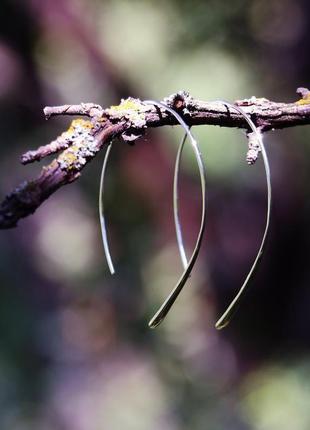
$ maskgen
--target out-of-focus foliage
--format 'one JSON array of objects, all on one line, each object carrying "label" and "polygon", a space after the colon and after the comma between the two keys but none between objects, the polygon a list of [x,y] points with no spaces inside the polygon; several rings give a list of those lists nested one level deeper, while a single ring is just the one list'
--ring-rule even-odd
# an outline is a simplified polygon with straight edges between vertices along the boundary
[{"label": "out-of-focus foliage", "polygon": [[[266,143],[271,160],[274,195],[272,232],[263,263],[249,293],[230,327],[219,334],[213,324],[241,283],[256,251],[263,228],[265,205],[265,182],[261,163],[249,168],[245,163],[246,141],[241,131],[207,127],[192,130],[201,144],[208,171],[208,224],[204,248],[187,287],[164,324],[154,332],[147,329],[147,321],[177,280],[181,269],[174,236],[172,206],[172,171],[180,130],[176,127],[150,133],[132,148],[121,142],[114,145],[108,170],[106,203],[110,238],[117,271],[114,277],[109,276],[103,254],[97,214],[97,195],[102,155],[91,164],[78,182],[58,191],[31,217],[21,222],[17,229],[0,233],[0,428],[4,430],[142,430],[149,429],[276,430],[309,429],[309,349],[310,341],[309,246],[309,127],[267,134]],[[160,99],[183,88],[197,98],[234,100],[254,95],[293,101],[295,88],[309,85],[309,3],[301,0],[164,1],[2,0],[0,11],[0,84],[1,196],[23,179],[35,175],[41,166],[20,167],[18,157],[25,150],[47,143],[67,127],[70,120],[61,118],[43,121],[42,106],[91,101],[107,106],[129,96]],[[191,149],[184,153],[181,187],[182,218],[189,251],[194,242],[200,217],[199,182]]]}]

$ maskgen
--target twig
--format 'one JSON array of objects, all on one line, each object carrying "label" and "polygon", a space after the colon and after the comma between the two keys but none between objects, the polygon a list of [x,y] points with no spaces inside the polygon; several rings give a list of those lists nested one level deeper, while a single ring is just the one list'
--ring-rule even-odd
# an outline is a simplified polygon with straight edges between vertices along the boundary
[{"label": "twig", "polygon": [[35,150],[30,150],[23,154],[22,153],[21,159],[21,163],[25,165],[35,161],[39,161],[47,156],[58,152],[67,148],[72,142],[71,140],[64,138],[60,136],[54,141],[53,141],[49,144],[42,146]]},{"label": "twig", "polygon": [[14,227],[20,219],[31,214],[53,193],[59,188],[74,181],[80,176],[80,172],[86,163],[92,159],[105,143],[109,141],[126,129],[126,124],[123,122],[115,125],[108,123],[96,136],[92,144],[91,148],[76,148],[75,152],[69,152],[71,147],[64,151],[58,158],[54,160],[47,166],[43,167],[39,175],[36,179],[29,181],[25,181],[12,192],[6,196],[0,207],[0,228],[4,229]]},{"label": "twig", "polygon": [[98,116],[102,114],[103,110],[101,106],[96,104],[90,103],[82,103],[78,105],[67,105],[51,107],[48,106],[43,109],[46,120],[53,116],[60,115],[83,115],[91,117]]},{"label": "twig", "polygon": [[[23,183],[7,196],[0,205],[0,228],[10,228],[16,226],[20,219],[32,213],[54,192],[62,186],[72,182],[79,177],[84,166],[92,160],[100,149],[114,138],[119,137],[126,141],[133,142],[146,132],[148,128],[177,124],[176,119],[167,111],[154,106],[145,105],[138,99],[129,98],[118,105],[104,110],[98,105],[91,103],[44,108],[46,118],[57,115],[84,115],[90,117],[90,120],[74,120],[69,129],[54,141],[33,151],[29,151],[22,156],[22,163],[26,163],[41,159],[51,154],[66,149],[47,166],[42,168],[41,172],[36,179]],[[303,97],[295,103],[276,103],[264,98],[252,98],[234,102],[239,106],[249,115],[254,123],[263,133],[271,130],[310,124],[310,105],[309,90],[299,87],[298,92]],[[201,125],[215,125],[242,128],[248,131],[248,126],[242,115],[220,102],[206,102],[193,99],[188,93],[180,92],[165,99],[164,102],[178,111],[188,126]]]}]

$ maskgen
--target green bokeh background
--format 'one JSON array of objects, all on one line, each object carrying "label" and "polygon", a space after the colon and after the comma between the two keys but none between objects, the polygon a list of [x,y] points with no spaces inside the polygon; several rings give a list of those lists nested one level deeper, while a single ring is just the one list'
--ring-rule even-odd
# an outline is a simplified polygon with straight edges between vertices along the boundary
[{"label": "green bokeh background", "polygon": [[[107,177],[106,204],[110,239],[116,267],[116,276],[109,275],[103,253],[98,218],[98,187],[103,154],[99,154],[77,182],[56,192],[34,215],[22,221],[16,229],[0,232],[0,428],[4,430],[203,430],[308,430],[310,426],[310,387],[309,200],[309,126],[267,133],[265,141],[270,158],[274,195],[271,233],[265,256],[245,301],[229,327],[218,333],[213,324],[239,288],[256,253],[264,226],[266,194],[262,162],[250,168],[245,162],[246,140],[242,131],[210,127],[194,128],[208,169],[208,225],[202,251],[189,283],[166,320],[156,331],[148,330],[147,322],[177,280],[182,268],[176,247],[172,207],[172,184],[174,157],[182,132],[176,127],[152,131],[132,147],[120,142],[113,146]],[[159,100],[179,90],[189,91],[193,97],[205,100],[224,99],[231,101],[254,96],[287,102],[297,100],[296,87],[309,85],[310,6],[306,0],[165,1],[93,0],[0,0],[0,77],[1,195],[39,172],[41,165],[20,166],[18,157],[27,150],[48,143],[69,126],[68,118],[43,119],[43,106],[92,101],[106,107],[129,96]],[[199,179],[190,149],[184,152],[181,186],[181,210],[188,252],[194,244],[200,218]]]}]

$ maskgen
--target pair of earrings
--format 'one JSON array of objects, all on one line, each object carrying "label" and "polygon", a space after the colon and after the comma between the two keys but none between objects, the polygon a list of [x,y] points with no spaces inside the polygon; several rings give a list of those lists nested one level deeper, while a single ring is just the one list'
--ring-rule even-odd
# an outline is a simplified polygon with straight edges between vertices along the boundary
[{"label": "pair of earrings", "polygon": [[[173,115],[185,131],[184,136],[179,146],[175,163],[173,189],[173,207],[177,241],[179,252],[183,267],[183,272],[176,285],[166,299],[149,323],[149,328],[155,328],[163,321],[166,316],[181,292],[189,277],[197,259],[199,253],[206,224],[206,168],[197,142],[192,135],[190,128],[176,111],[164,103],[151,100],[146,100],[144,104],[153,106],[166,110]],[[200,226],[194,249],[189,260],[186,256],[181,225],[179,217],[178,204],[178,181],[182,151],[187,138],[189,139],[193,151],[197,162],[200,177],[202,206]],[[245,111],[240,107],[224,101],[218,100],[216,102],[223,104],[228,109],[233,109],[240,113],[245,120],[252,131],[251,138],[257,146],[262,155],[266,177],[267,189],[267,203],[266,222],[264,231],[259,249],[250,270],[237,294],[227,308],[215,325],[217,329],[221,329],[229,323],[239,303],[241,298],[247,287],[255,269],[259,262],[263,253],[269,228],[271,207],[271,186],[270,169],[267,154],[263,143],[262,134]],[[104,201],[103,203],[105,175],[112,144],[110,143],[106,152],[101,173],[99,195],[99,213],[104,251],[111,275],[115,273],[108,242],[106,225],[104,214]]]}]

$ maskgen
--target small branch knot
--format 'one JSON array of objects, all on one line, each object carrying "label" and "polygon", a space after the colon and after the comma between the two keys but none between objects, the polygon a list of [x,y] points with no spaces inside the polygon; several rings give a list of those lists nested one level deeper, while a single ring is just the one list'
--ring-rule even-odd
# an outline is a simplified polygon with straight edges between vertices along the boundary
[{"label": "small branch knot", "polygon": [[173,109],[179,111],[183,110],[185,112],[183,113],[188,113],[187,109],[188,105],[193,99],[188,92],[187,92],[183,90],[164,98],[164,103],[166,104]]},{"label": "small branch knot", "polygon": [[249,165],[253,165],[256,161],[261,151],[259,142],[257,134],[253,132],[249,133],[247,133],[248,143],[248,149],[246,157],[246,160]]},{"label": "small branch knot", "polygon": [[296,93],[302,97],[304,99],[308,99],[310,95],[310,92],[308,88],[303,87],[299,87],[298,89],[297,87]]}]

